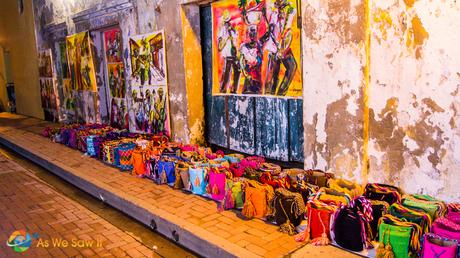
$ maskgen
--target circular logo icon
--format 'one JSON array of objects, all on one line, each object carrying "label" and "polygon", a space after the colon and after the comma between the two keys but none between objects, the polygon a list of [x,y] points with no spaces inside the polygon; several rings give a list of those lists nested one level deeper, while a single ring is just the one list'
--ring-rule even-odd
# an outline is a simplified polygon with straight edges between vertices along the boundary
[{"label": "circular logo icon", "polygon": [[22,230],[17,230],[12,233],[7,242],[7,246],[9,246],[16,252],[23,252],[29,249],[30,245],[31,247],[32,240],[30,236],[26,231]]}]

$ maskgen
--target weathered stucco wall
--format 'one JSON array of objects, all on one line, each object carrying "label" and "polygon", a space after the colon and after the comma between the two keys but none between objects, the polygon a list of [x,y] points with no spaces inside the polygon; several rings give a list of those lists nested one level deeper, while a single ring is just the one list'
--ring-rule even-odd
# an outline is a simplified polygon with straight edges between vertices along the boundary
[{"label": "weathered stucco wall", "polygon": [[[10,52],[11,69],[12,79],[15,85],[16,103],[18,113],[27,115],[39,118],[43,118],[43,111],[41,107],[41,100],[39,91],[38,68],[37,50],[35,42],[34,23],[34,15],[32,9],[32,1],[24,1],[24,10],[23,14],[19,14],[17,0],[2,0],[0,6],[0,43],[2,47]],[[6,89],[3,85],[2,89]]]},{"label": "weathered stucco wall", "polygon": [[418,1],[376,0],[372,2],[371,73],[370,96],[370,143],[369,148],[370,166],[369,180],[393,183],[400,186],[407,191],[430,194],[448,200],[460,200],[460,122],[459,118],[460,106],[460,50],[458,46],[460,39],[460,1],[434,1],[422,0]]},{"label": "weathered stucco wall", "polygon": [[365,36],[364,1],[353,1],[333,0],[327,1],[317,0],[315,1],[303,1],[302,11],[303,23],[303,48],[304,114],[305,154],[305,166],[309,168],[313,167],[333,171],[339,175],[359,182],[363,181],[362,175],[363,129],[363,90],[365,82],[363,72],[366,63]]},{"label": "weathered stucco wall", "polygon": [[[445,200],[460,200],[460,128],[459,116],[460,108],[460,49],[456,46],[460,40],[459,27],[460,5],[458,1],[434,1],[382,0],[318,1],[303,2],[304,111],[305,145],[305,166],[326,169],[346,178],[362,182],[379,182],[397,185],[407,192],[430,194]],[[367,7],[370,18],[367,23],[366,14]],[[368,34],[370,42],[365,41]],[[366,165],[369,158],[369,170]]]}]

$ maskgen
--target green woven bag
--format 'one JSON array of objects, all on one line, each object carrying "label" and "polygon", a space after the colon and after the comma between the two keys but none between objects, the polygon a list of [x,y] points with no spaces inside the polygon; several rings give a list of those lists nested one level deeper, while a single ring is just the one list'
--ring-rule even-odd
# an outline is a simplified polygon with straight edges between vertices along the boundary
[{"label": "green woven bag", "polygon": [[[379,242],[387,245],[389,239],[395,258],[409,258],[409,247],[411,238],[412,228],[408,227],[390,225],[382,222],[379,227]],[[383,234],[389,229],[390,234]]]},{"label": "green woven bag", "polygon": [[411,199],[405,198],[404,198],[402,202],[402,205],[410,209],[426,212],[430,217],[433,222],[438,216],[438,212],[440,208],[438,204],[429,202],[427,201],[419,201]]}]

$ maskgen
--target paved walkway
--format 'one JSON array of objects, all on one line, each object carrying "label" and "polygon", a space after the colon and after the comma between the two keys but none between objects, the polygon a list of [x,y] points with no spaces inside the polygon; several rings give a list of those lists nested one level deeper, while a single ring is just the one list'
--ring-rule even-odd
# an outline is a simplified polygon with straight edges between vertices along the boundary
[{"label": "paved walkway", "polygon": [[[125,232],[117,228],[74,201],[57,192],[53,188],[34,176],[34,174],[10,160],[4,155],[0,153],[0,257],[14,257],[18,256],[39,257],[120,257],[150,257],[154,255],[153,251],[136,240]],[[24,230],[29,233],[32,238],[31,248],[22,253],[17,253],[5,245],[12,233],[17,230]],[[67,241],[69,246],[65,247],[62,241]]]},{"label": "paved walkway", "polygon": [[315,247],[308,245],[302,248],[302,244],[294,241],[293,237],[278,232],[278,227],[259,220],[243,220],[240,213],[236,211],[217,212],[216,203],[198,196],[187,194],[164,185],[157,185],[148,180],[137,178],[105,165],[103,163],[87,157],[78,151],[52,142],[38,134],[46,124],[41,120],[1,113],[0,118],[0,140],[16,150],[27,156],[60,176],[93,195],[97,196],[145,224],[155,226],[159,232],[175,240],[192,250],[205,256],[222,257],[238,256],[243,257],[278,257],[295,253],[293,256],[307,256],[352,257],[352,254],[333,247]]}]

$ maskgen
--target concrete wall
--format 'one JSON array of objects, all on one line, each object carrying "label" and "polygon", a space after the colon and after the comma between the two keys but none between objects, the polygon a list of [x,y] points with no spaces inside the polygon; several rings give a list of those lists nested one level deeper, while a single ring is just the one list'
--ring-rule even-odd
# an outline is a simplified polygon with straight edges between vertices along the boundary
[{"label": "concrete wall", "polygon": [[[16,100],[17,112],[21,114],[27,115],[39,118],[43,118],[43,111],[41,107],[41,102],[39,89],[37,52],[34,29],[34,15],[32,9],[32,0],[24,0],[24,11],[22,15],[19,14],[18,9],[17,0],[2,0],[0,7],[0,44],[2,48],[9,51],[10,55],[12,79],[15,85]],[[4,84],[0,89],[4,90]]]},{"label": "concrete wall", "polygon": [[303,1],[303,17],[304,99],[309,99],[304,103],[305,153],[305,166],[326,169],[346,178],[362,182],[379,182],[393,184],[410,193],[421,193],[433,195],[445,200],[460,201],[460,131],[459,127],[460,49],[456,46],[460,40],[459,28],[460,6],[459,1],[359,0],[336,0],[324,1]]}]

